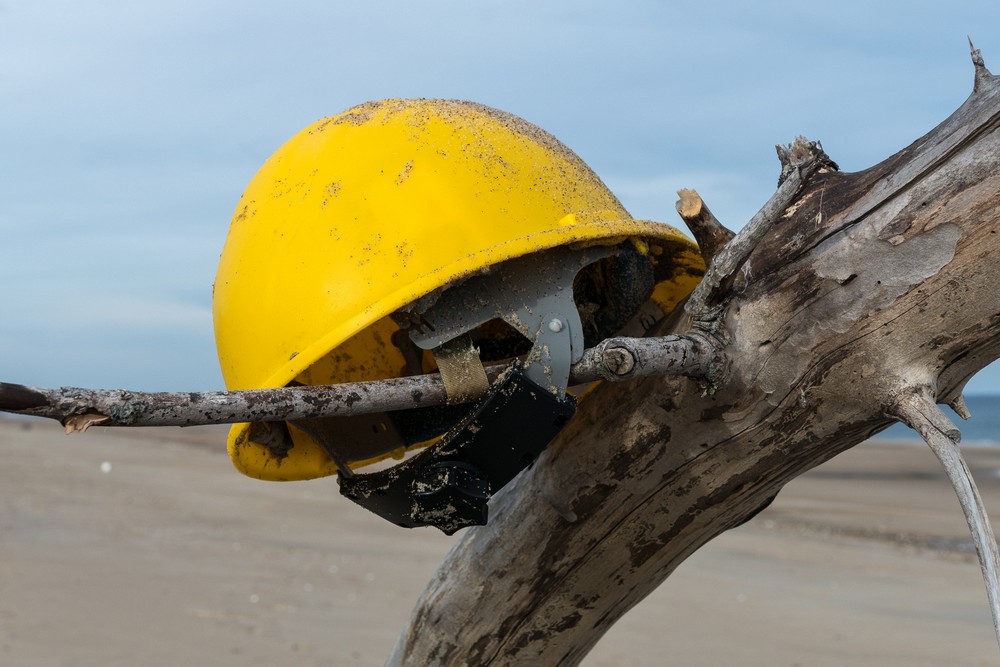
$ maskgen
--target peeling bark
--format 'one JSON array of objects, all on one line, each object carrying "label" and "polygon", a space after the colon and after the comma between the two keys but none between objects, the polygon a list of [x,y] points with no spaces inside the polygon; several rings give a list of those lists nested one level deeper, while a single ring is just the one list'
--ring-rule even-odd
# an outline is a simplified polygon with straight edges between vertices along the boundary
[{"label": "peeling bark", "polygon": [[933,402],[959,405],[964,382],[1000,353],[1000,240],[1000,84],[978,59],[974,94],[950,118],[919,140],[878,165],[859,173],[841,173],[827,160],[817,161],[811,175],[791,168],[770,205],[774,210],[722,248],[687,308],[692,317],[659,334],[699,331],[720,345],[729,367],[709,396],[698,382],[678,377],[647,378],[633,383],[603,384],[582,403],[576,417],[536,463],[492,500],[490,525],[468,530],[454,547],[421,597],[388,665],[576,665],[617,619],[666,579],[684,559],[714,537],[754,516],[790,480],[885,428],[898,416],[901,397],[920,390]]}]

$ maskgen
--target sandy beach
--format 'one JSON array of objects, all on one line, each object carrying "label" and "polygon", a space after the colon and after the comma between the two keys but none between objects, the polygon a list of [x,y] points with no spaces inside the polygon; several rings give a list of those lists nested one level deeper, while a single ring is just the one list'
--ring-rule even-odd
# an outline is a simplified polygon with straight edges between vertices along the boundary
[{"label": "sandy beach", "polygon": [[[402,531],[340,498],[333,480],[285,484],[261,483],[234,472],[224,451],[224,429],[96,430],[67,437],[56,424],[0,418],[0,489],[0,666],[233,666],[269,665],[381,666],[421,589],[454,539],[430,530]],[[686,562],[670,579],[612,629],[583,664],[589,667],[691,666],[1000,665],[981,577],[958,504],[932,455],[917,443],[867,442],[790,484],[769,509],[745,526],[721,536]],[[993,517],[1000,516],[1000,448],[979,447],[965,452]]]}]

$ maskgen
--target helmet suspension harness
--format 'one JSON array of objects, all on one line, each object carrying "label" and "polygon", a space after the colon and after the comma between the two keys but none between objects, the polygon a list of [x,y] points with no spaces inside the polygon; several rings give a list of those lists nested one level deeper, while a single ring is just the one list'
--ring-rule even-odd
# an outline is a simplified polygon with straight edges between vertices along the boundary
[{"label": "helmet suspension harness", "polygon": [[[582,268],[616,253],[615,247],[597,246],[575,250],[566,249],[514,259],[432,297],[393,317],[418,348],[432,352],[451,402],[464,402],[474,396],[476,405],[434,444],[400,464],[375,473],[355,474],[346,466],[340,466],[340,493],[395,524],[407,527],[433,525],[449,535],[462,527],[487,523],[489,498],[535,459],[575,413],[576,400],[566,392],[572,364],[581,360],[584,349],[583,326],[573,296],[573,281]],[[533,343],[524,361],[513,361],[491,387],[469,332],[493,319],[501,319]]]}]

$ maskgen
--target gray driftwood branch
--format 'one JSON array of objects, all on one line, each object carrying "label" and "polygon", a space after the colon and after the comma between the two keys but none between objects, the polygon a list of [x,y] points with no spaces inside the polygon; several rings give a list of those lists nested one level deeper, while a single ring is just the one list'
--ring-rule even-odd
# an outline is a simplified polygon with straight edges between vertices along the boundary
[{"label": "gray driftwood branch", "polygon": [[[705,281],[688,304],[688,312],[704,319],[729,365],[713,395],[684,377],[651,377],[631,383],[604,383],[582,402],[575,418],[528,471],[491,499],[491,524],[468,530],[454,546],[420,599],[388,665],[576,665],[622,615],[671,575],[681,562],[717,535],[750,519],[789,481],[902,418],[923,433],[948,469],[976,536],[993,610],[997,610],[996,551],[982,506],[957,454],[957,428],[940,420],[935,404],[963,405],[960,396],[967,379],[1000,355],[1000,110],[1000,85],[975,53],[975,92],[954,114],[915,143],[870,169],[846,174],[822,160],[808,177],[785,156],[786,177],[761,217],[717,253]],[[664,628],[665,657],[672,642],[685,641]],[[684,324],[658,332],[664,336],[686,329]]]},{"label": "gray driftwood branch", "polygon": [[[203,392],[146,392],[73,388],[44,389],[0,382],[0,411],[58,419],[69,431],[85,430],[91,426],[189,426],[240,422],[296,420],[398,410],[445,403],[448,398],[439,374],[325,386],[302,386],[255,390]],[[585,351],[581,360],[571,367],[571,383],[578,384],[597,380],[616,381],[666,374],[706,378],[718,376],[724,368],[724,362],[710,339],[696,335],[672,336],[652,338],[610,338]],[[504,367],[496,366],[486,369],[491,381]]]},{"label": "gray driftwood branch", "polygon": [[912,392],[900,394],[889,410],[909,426],[919,433],[939,460],[957,494],[977,551],[991,609],[995,634],[1000,642],[1000,553],[990,521],[972,475],[958,448],[961,432],[934,401],[929,387],[918,387]]}]

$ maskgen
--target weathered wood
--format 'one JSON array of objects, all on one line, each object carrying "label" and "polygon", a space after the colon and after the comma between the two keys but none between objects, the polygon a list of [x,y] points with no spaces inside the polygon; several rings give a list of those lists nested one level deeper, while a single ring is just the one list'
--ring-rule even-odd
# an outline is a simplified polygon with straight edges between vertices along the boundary
[{"label": "weathered wood", "polygon": [[[856,174],[818,168],[778,211],[777,222],[738,236],[716,259],[712,277],[687,307],[699,329],[719,343],[730,364],[712,396],[690,379],[671,377],[602,385],[583,401],[576,417],[536,463],[491,501],[491,525],[470,530],[458,541],[422,595],[388,665],[575,665],[623,613],[665,580],[684,559],[715,536],[755,515],[789,480],[853,446],[894,422],[902,396],[925,391],[932,402],[958,404],[966,380],[1000,354],[1000,235],[1000,83],[977,63],[976,91],[951,117],[918,141],[878,165]],[[661,335],[686,331],[687,323],[676,323]],[[664,644],[684,640],[664,628]]]},{"label": "weathered wood", "polygon": [[[0,382],[0,411],[57,419],[70,431],[83,431],[92,426],[185,426],[262,421],[278,421],[354,415],[444,404],[448,398],[439,374],[429,374],[383,380],[322,386],[302,386],[255,390],[203,392],[145,392],[72,388],[45,389]],[[571,367],[570,380],[571,384],[585,384],[596,380],[619,381],[655,375],[682,375],[701,378],[716,377],[724,365],[711,340],[695,335],[649,338],[612,337],[585,351],[582,358]],[[505,366],[493,366],[485,370],[491,382]]]},{"label": "weathered wood", "polygon": [[710,265],[715,256],[725,247],[734,236],[733,232],[725,227],[714,215],[696,191],[691,189],[682,189],[677,192],[679,198],[675,205],[677,212],[691,231],[699,247],[700,252],[705,260],[706,265]]}]

